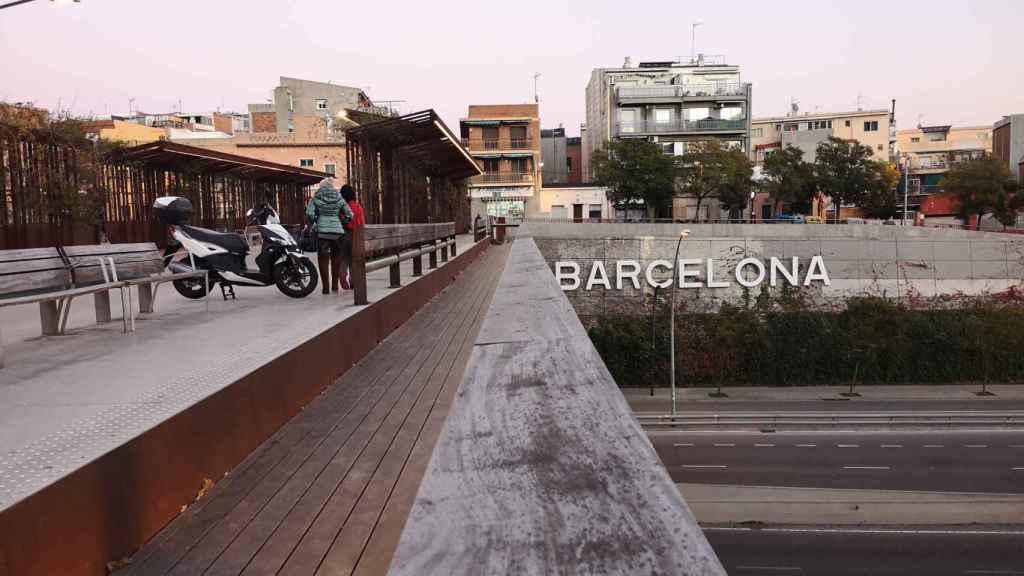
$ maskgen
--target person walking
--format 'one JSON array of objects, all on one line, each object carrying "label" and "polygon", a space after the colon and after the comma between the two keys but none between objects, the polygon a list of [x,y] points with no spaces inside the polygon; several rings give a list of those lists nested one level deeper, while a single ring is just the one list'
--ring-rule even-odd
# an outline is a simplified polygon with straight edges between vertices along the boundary
[{"label": "person walking", "polygon": [[343,222],[351,221],[353,215],[347,204],[329,179],[324,179],[306,208],[306,217],[316,225],[318,237],[318,265],[323,294],[339,291],[339,280],[342,257],[342,239],[345,234]]},{"label": "person walking", "polygon": [[349,208],[353,216],[344,226],[346,232],[342,239],[342,254],[341,287],[346,290],[351,289],[351,268],[354,230],[365,226],[365,217],[363,208],[357,199],[355,191],[349,184],[341,186],[340,194]]}]

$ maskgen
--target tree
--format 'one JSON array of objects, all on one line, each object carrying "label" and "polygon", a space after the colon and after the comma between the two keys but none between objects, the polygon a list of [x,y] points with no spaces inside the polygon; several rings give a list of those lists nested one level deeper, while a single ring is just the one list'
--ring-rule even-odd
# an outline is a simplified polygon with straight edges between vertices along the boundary
[{"label": "tree", "polygon": [[600,185],[608,187],[608,198],[614,205],[644,204],[653,212],[655,217],[670,217],[675,177],[675,166],[672,158],[665,155],[657,144],[637,139],[626,139],[609,142],[606,149],[595,151],[592,158],[595,181]]},{"label": "tree", "polygon": [[886,179],[878,178],[877,167],[872,165],[873,150],[869,147],[855,142],[831,137],[827,140],[819,144],[816,151],[815,169],[821,191],[831,198],[833,205],[836,206],[835,219],[839,219],[839,206],[846,204],[863,206],[868,195],[878,195],[891,191],[891,186],[881,189]]},{"label": "tree", "polygon": [[775,204],[774,212],[778,212],[779,204],[790,204],[790,210],[796,213],[806,213],[810,211],[813,199],[817,192],[817,181],[813,165],[803,161],[803,151],[788,144],[785,148],[767,157],[764,162],[763,169],[764,180],[763,186]]},{"label": "tree", "polygon": [[682,194],[696,199],[697,220],[699,218],[701,205],[706,198],[716,197],[729,213],[731,218],[740,218],[747,205],[752,185],[753,167],[746,155],[741,150],[724,145],[716,139],[691,144],[686,153],[676,159],[679,189]]},{"label": "tree", "polygon": [[868,183],[860,206],[869,218],[887,219],[896,217],[899,213],[897,206],[894,190],[899,180],[899,174],[893,166],[887,163],[877,162],[869,162],[868,167]]},{"label": "tree", "polygon": [[1006,164],[991,156],[987,155],[955,166],[947,173],[941,184],[946,194],[950,195],[955,199],[957,207],[957,215],[968,224],[971,216],[978,216],[977,226],[980,230],[981,219],[985,214],[992,213],[1003,223],[1015,220],[1017,211],[1020,207],[1020,202],[1014,195],[1019,186],[1010,173]]}]

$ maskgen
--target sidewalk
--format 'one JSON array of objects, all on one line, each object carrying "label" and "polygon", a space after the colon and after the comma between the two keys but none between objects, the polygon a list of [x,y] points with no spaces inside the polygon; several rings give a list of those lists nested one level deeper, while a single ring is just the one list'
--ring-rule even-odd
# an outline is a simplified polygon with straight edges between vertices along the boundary
[{"label": "sidewalk", "polygon": [[[976,396],[981,387],[976,384],[964,385],[906,385],[860,386],[854,389],[861,396],[850,398],[841,395],[849,390],[846,386],[789,387],[723,387],[726,398],[714,398],[709,396],[716,388],[677,388],[677,408],[684,411],[714,411],[721,410],[744,411],[859,411],[922,410],[942,411],[947,410],[1024,410],[1024,385],[994,384],[987,386],[994,396]],[[652,397],[649,388],[623,388],[623,394],[636,412],[669,412],[671,405],[669,388],[656,388]]]}]

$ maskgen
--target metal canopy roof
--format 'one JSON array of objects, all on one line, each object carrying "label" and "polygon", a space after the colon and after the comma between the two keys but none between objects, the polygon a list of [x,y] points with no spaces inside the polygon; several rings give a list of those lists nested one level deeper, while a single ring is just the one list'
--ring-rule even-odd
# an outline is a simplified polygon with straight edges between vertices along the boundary
[{"label": "metal canopy roof", "polygon": [[159,141],[129,148],[117,152],[113,158],[115,162],[129,162],[176,171],[185,169],[204,174],[225,175],[247,180],[295,184],[306,186],[316,184],[329,176],[327,173],[235,155],[167,141]]},{"label": "metal canopy roof", "polygon": [[405,153],[435,176],[457,178],[464,178],[483,173],[455,136],[441,120],[434,110],[429,109],[347,130],[346,137],[350,140],[367,139],[379,145],[384,145]]}]

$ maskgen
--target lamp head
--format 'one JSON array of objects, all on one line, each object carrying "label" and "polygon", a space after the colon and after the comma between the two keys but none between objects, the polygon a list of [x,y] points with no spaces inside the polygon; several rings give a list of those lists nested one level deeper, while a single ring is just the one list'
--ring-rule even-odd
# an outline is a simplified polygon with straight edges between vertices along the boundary
[{"label": "lamp head", "polygon": [[680,237],[682,238],[686,238],[690,235],[690,231],[689,229],[685,229],[680,232]]}]

